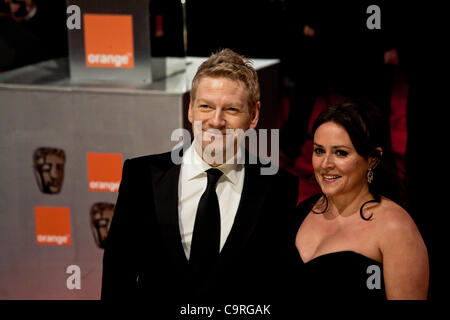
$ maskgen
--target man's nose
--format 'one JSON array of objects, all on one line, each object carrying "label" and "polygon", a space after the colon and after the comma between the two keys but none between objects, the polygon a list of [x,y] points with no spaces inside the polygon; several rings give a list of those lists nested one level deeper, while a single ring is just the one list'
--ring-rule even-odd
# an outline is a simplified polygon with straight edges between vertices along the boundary
[{"label": "man's nose", "polygon": [[225,126],[226,123],[223,110],[220,108],[216,108],[212,119],[211,120],[211,125],[216,128],[220,128]]}]

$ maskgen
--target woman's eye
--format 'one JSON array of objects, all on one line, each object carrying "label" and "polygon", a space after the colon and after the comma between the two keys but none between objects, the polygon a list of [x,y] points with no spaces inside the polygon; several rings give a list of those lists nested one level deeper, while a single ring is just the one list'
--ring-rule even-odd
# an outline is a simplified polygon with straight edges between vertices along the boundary
[{"label": "woman's eye", "polygon": [[324,153],[324,150],[320,148],[315,148],[314,151],[314,153],[319,155],[320,154]]},{"label": "woman's eye", "polygon": [[348,155],[348,152],[347,152],[343,150],[337,150],[336,153],[338,156],[344,157]]}]

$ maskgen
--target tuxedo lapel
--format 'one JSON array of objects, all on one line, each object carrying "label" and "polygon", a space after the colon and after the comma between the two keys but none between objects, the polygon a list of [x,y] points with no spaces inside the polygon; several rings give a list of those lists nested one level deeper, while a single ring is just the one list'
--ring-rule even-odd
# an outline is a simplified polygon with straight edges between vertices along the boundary
[{"label": "tuxedo lapel", "polygon": [[231,230],[224,247],[221,252],[221,259],[225,259],[229,255],[237,254],[241,248],[243,248],[253,232],[263,210],[264,202],[269,185],[268,179],[263,179],[260,173],[258,165],[246,165],[245,172],[244,184],[240,202],[236,216]]},{"label": "tuxedo lapel", "polygon": [[161,175],[157,176],[153,182],[153,186],[155,201],[156,214],[165,243],[172,258],[176,265],[181,267],[187,265],[187,260],[183,249],[179,226],[178,215],[178,183],[180,171],[180,165],[174,165],[165,172],[161,172]]}]

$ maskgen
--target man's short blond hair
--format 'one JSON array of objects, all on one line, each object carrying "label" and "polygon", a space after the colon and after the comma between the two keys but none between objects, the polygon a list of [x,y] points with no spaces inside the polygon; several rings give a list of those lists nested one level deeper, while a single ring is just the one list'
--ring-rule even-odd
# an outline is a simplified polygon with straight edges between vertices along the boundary
[{"label": "man's short blond hair", "polygon": [[252,110],[260,99],[260,88],[257,73],[253,66],[252,61],[245,57],[238,54],[230,49],[224,49],[212,54],[208,59],[202,63],[198,69],[196,74],[193,79],[191,93],[191,100],[194,101],[196,96],[196,92],[201,78],[206,77],[211,77],[215,78],[222,77],[228,78],[235,81],[241,81],[246,86],[248,93],[248,101],[249,109]]}]

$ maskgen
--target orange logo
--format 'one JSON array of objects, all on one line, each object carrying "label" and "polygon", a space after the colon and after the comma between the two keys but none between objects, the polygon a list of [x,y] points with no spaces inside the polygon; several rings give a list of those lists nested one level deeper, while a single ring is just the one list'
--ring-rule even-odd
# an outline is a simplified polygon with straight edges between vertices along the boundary
[{"label": "orange logo", "polygon": [[84,24],[84,30],[86,67],[121,68],[134,68],[133,24],[132,15],[89,14],[83,14]]},{"label": "orange logo", "polygon": [[118,191],[121,179],[122,167],[122,155],[119,153],[87,153],[88,181],[90,191],[99,191],[116,192]]},{"label": "orange logo", "polygon": [[63,245],[70,246],[71,244],[70,210],[68,207],[41,207],[37,206],[34,208],[35,212],[36,238],[37,244],[50,245]]}]

